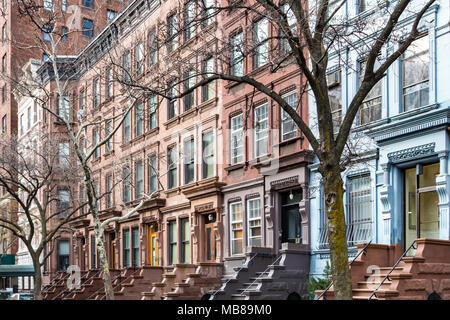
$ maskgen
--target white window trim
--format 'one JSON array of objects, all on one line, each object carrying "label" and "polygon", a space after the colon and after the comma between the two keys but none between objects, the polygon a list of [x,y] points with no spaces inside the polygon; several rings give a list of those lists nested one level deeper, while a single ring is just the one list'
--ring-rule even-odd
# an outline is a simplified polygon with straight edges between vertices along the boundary
[{"label": "white window trim", "polygon": [[[253,114],[254,120],[253,118],[254,128],[254,140],[253,138],[254,146],[253,150],[254,154],[254,159],[259,158],[268,154],[269,152],[269,116],[268,103],[265,103],[255,108],[254,109]],[[267,128],[263,131],[259,132],[256,128],[256,110],[262,108],[267,106],[267,118],[265,118],[265,121],[267,121]],[[263,140],[267,138],[267,151],[266,153],[258,154],[257,151],[257,142]],[[264,133],[265,130],[265,134],[266,132],[265,138],[257,140],[257,133]]]},{"label": "white window trim", "polygon": [[[239,223],[243,224],[243,221],[242,202],[238,201],[237,202],[233,202],[229,203],[229,207],[230,227],[230,255],[237,255],[242,254],[244,250],[243,246],[242,248],[242,252],[233,252],[233,241],[238,240],[242,240],[242,245],[244,242],[244,235],[242,235],[242,238],[234,238],[233,235],[233,224]],[[242,216],[240,220],[232,220],[233,215],[232,212],[232,207],[236,206],[237,205],[241,205],[241,214]],[[241,230],[244,231],[244,227],[242,224]]]},{"label": "white window trim", "polygon": [[[259,198],[255,198],[251,199],[248,199],[247,202],[246,214],[247,218],[247,246],[251,246],[250,241],[252,239],[258,239],[258,237],[261,241],[261,246],[262,244],[262,224],[261,203],[261,199]],[[260,222],[259,227],[261,229],[261,233],[259,236],[255,237],[251,237],[250,229],[250,222],[258,220],[261,221]],[[254,201],[258,201],[259,205],[258,207],[259,212],[259,216],[255,218],[250,218],[250,209],[249,211],[250,206],[249,203]]]}]

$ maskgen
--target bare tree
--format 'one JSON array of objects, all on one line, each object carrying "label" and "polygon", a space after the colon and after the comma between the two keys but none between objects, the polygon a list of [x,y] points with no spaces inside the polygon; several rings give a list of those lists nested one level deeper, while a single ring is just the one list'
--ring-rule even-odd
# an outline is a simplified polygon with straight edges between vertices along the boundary
[{"label": "bare tree", "polygon": [[78,170],[62,152],[58,139],[45,139],[45,143],[37,143],[36,140],[11,138],[4,137],[0,141],[0,185],[6,192],[15,204],[13,213],[17,215],[17,219],[10,219],[0,216],[0,226],[12,232],[14,236],[24,243],[32,260],[34,268],[34,295],[37,300],[41,300],[42,278],[42,268],[53,251],[54,244],[59,232],[66,228],[69,223],[84,216],[78,214],[79,208],[85,204],[61,197],[60,190],[64,189],[70,196],[77,193],[70,187],[76,179]]},{"label": "bare tree", "polygon": [[[357,16],[349,22],[338,14],[346,5],[347,0],[274,1],[270,0],[234,1],[222,6],[211,1],[196,0],[192,15],[185,6],[182,22],[176,20],[160,21],[150,44],[149,60],[155,52],[161,51],[159,62],[145,81],[118,58],[127,48],[115,49],[119,53],[111,54],[110,61],[123,71],[118,74],[117,81],[134,92],[140,91],[145,95],[157,95],[168,100],[184,97],[216,80],[223,80],[239,84],[245,84],[266,95],[278,104],[295,122],[308,141],[319,160],[318,170],[322,177],[328,221],[328,234],[332,275],[337,299],[352,299],[351,277],[349,269],[344,204],[344,190],[341,174],[357,155],[348,142],[352,132],[352,126],[365,98],[384,75],[386,71],[408,48],[420,35],[419,27],[425,14],[436,0],[401,0],[383,7],[370,16]],[[258,56],[273,74],[293,64],[301,70],[303,85],[315,102],[316,124],[312,126],[274,90],[272,85],[244,71],[242,61]],[[337,55],[336,64],[345,65],[345,60],[339,58],[341,51],[346,48],[357,51],[359,55],[365,57],[364,73],[356,94],[350,98],[345,116],[339,122],[334,118],[327,76],[331,53]],[[242,17],[252,16],[253,21],[261,19],[270,26],[263,31],[256,31],[251,27],[243,32],[249,36],[228,41],[225,29],[220,29],[223,16],[243,13]],[[211,69],[202,67],[194,57],[209,57],[213,57],[217,64]],[[191,44],[187,35],[194,31],[203,33],[201,44]],[[211,31],[203,28],[204,23],[213,17],[218,17],[218,28]],[[178,45],[184,35],[184,48],[179,55],[175,56],[166,53]],[[414,18],[411,24],[405,24],[402,20],[406,15]],[[135,35],[137,44],[144,35],[139,33]],[[396,45],[394,50],[384,50],[390,44]]]}]

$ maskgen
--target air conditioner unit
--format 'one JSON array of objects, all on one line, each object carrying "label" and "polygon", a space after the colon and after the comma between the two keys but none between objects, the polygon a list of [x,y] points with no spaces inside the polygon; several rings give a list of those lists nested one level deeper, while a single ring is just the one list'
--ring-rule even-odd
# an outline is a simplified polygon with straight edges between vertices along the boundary
[{"label": "air conditioner unit", "polygon": [[327,83],[329,87],[336,86],[334,85],[340,84],[341,80],[341,70],[338,70],[331,73],[327,74]]}]

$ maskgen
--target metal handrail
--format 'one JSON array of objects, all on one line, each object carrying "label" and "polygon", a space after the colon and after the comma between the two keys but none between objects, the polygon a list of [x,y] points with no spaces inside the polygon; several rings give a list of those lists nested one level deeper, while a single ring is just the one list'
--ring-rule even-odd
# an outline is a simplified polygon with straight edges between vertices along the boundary
[{"label": "metal handrail", "polygon": [[[49,284],[48,287],[43,290],[43,293],[47,293],[50,290],[54,288],[60,284],[60,282],[66,280],[66,272],[61,271],[57,271],[58,274],[59,272],[59,278],[57,274],[54,279],[53,284]],[[67,276],[68,278],[68,275]]]},{"label": "metal handrail", "polygon": [[[85,299],[88,300],[92,297],[96,295],[103,289],[104,289],[104,286],[98,289],[92,294],[88,297]],[[119,274],[111,280],[111,284],[112,283],[121,276],[121,272],[119,272]],[[102,271],[100,268],[99,273]]]},{"label": "metal handrail", "polygon": [[240,295],[243,296],[246,291],[260,278],[263,274],[269,270],[271,266],[276,264],[282,257],[282,255],[280,255],[269,265],[268,266],[252,283],[246,288],[242,291]]},{"label": "metal handrail", "polygon": [[213,300],[213,299],[218,292],[223,288],[225,288],[228,283],[237,276],[237,275],[244,267],[248,267],[248,265],[258,254],[259,253],[255,253],[252,257],[235,272],[225,283],[221,285],[221,287],[214,292],[211,296],[209,300]]},{"label": "metal handrail", "polygon": [[[87,279],[82,283],[80,283],[80,289],[82,285],[86,283],[92,279],[100,273],[100,271],[99,269],[96,273]],[[72,293],[72,290],[77,288],[72,288],[74,289],[69,289],[69,292],[67,292],[63,295],[62,299],[64,299],[68,294]],[[53,300],[54,300],[60,296],[60,295],[64,293],[64,290],[62,290],[59,294],[52,299]]]},{"label": "metal handrail", "polygon": [[409,247],[403,253],[397,261],[384,278],[377,287],[371,294],[368,299],[369,301],[375,295],[376,297],[376,293],[378,290],[386,280],[387,278],[388,280],[389,276],[397,266],[404,257],[409,251],[412,248],[417,249],[417,245],[415,248],[414,245],[416,244],[416,240],[413,240],[413,241]]},{"label": "metal handrail", "polygon": [[[371,244],[372,240],[370,240],[363,248],[352,260],[349,265],[353,265],[352,264],[363,252],[365,255],[367,247]],[[329,285],[327,287],[315,300],[320,300],[321,297],[330,289],[334,282],[332,280]]]}]

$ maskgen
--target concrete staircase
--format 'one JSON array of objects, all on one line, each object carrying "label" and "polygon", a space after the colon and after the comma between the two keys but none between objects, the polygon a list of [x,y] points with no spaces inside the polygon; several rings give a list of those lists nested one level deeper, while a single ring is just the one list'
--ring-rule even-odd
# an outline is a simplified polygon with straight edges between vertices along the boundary
[{"label": "concrete staircase", "polygon": [[[398,259],[401,255],[399,246],[381,245],[377,244],[368,246],[366,255],[362,255],[358,262],[351,266],[353,294],[353,300],[368,300],[372,294],[390,271],[389,276],[370,300],[405,300],[450,299],[450,241],[444,240],[420,238],[415,240],[417,247],[414,256],[406,256],[401,259],[397,266],[393,268],[397,260],[393,258],[393,252],[397,254]],[[332,287],[324,294],[324,299],[334,299],[334,288]],[[373,266],[382,266],[377,269]],[[359,247],[364,247],[362,243]]]},{"label": "concrete staircase", "polygon": [[66,283],[69,276],[69,274],[63,271],[59,271],[56,275],[50,282],[49,284],[45,286],[42,290],[42,296],[43,300],[51,300],[59,294],[64,290],[66,289],[67,285]]},{"label": "concrete staircase", "polygon": [[[247,258],[242,267],[236,267],[237,271],[234,275],[223,278],[223,286],[216,292],[212,292],[211,299],[218,300],[226,299],[237,300],[266,300],[307,299],[308,294],[306,286],[309,273],[310,255],[308,247],[303,245],[288,243],[283,243],[278,256],[275,256],[268,251],[264,251],[265,248],[252,248],[252,251],[247,253]],[[258,253],[253,257],[252,253]]]},{"label": "concrete staircase", "polygon": [[[92,299],[96,294],[98,292],[104,288],[104,285],[102,277],[102,273],[99,269],[89,270],[89,277],[83,282],[81,284],[80,288],[72,290],[69,294],[66,294],[63,298],[63,300],[85,300]],[[112,278],[116,277],[120,272],[120,270],[114,270],[110,270],[110,274]]]}]

